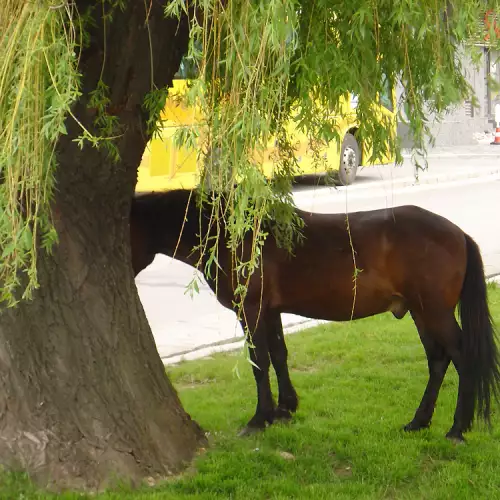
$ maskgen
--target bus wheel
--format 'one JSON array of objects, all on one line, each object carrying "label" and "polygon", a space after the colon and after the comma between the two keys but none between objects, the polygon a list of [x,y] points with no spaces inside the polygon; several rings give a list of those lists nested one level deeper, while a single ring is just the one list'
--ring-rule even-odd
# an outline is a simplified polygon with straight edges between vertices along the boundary
[{"label": "bus wheel", "polygon": [[342,185],[349,185],[353,183],[356,177],[358,167],[360,164],[360,153],[359,146],[355,138],[351,133],[347,133],[344,138],[341,150],[339,172],[339,179]]}]

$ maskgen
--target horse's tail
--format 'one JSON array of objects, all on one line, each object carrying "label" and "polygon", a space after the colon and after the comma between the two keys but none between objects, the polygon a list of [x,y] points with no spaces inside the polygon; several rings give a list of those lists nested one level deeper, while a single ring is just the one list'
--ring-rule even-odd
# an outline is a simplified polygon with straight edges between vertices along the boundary
[{"label": "horse's tail", "polygon": [[460,298],[459,312],[462,326],[463,335],[461,349],[462,357],[467,376],[471,378],[473,386],[473,406],[472,419],[474,414],[479,418],[490,424],[491,403],[492,396],[498,400],[500,381],[500,365],[497,348],[495,330],[488,306],[487,295],[487,287],[485,279],[483,262],[478,245],[469,235],[465,234],[467,258],[467,264],[465,276]]}]

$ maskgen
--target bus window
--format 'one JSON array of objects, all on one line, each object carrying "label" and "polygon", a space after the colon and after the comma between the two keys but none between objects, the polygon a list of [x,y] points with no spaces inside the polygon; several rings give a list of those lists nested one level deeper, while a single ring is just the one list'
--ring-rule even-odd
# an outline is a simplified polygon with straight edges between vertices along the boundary
[{"label": "bus window", "polygon": [[392,112],[394,111],[392,96],[392,91],[389,80],[383,75],[383,90],[380,94],[379,99],[380,104]]},{"label": "bus window", "polygon": [[192,59],[188,59],[185,57],[183,57],[180,64],[178,71],[174,74],[174,79],[181,80],[190,80],[198,78],[198,69],[196,63]]},{"label": "bus window", "polygon": [[[199,68],[196,60],[189,58],[186,53],[182,58],[178,71],[174,74],[174,79],[179,80],[193,80],[199,77]],[[200,51],[202,50],[202,45],[199,41],[195,41],[194,44],[197,50]]]}]

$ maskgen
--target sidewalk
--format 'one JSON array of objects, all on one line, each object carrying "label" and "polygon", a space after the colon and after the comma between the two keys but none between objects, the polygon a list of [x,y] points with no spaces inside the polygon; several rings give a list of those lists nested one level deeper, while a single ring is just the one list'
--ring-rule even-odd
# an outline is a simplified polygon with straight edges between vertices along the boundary
[{"label": "sidewalk", "polygon": [[[418,185],[424,185],[472,179],[487,176],[500,175],[500,147],[493,146],[488,143],[456,147],[439,147],[428,151],[427,159],[428,169],[418,171],[418,181],[415,176],[415,168],[408,152],[403,152],[404,164],[397,166],[391,165],[380,165],[363,167],[359,170],[355,182],[350,186],[325,186],[316,178],[295,187],[294,198],[297,204],[312,197],[328,197],[348,191],[350,197],[366,196],[366,190],[381,189],[398,189]],[[460,166],[456,163],[466,163],[466,166]]]},{"label": "sidewalk", "polygon": [[[194,270],[188,266],[158,254],[153,264],[142,272],[136,280],[140,295],[153,332],[159,353],[165,364],[175,363],[183,359],[192,359],[208,355],[213,352],[237,349],[243,346],[242,331],[233,312],[222,307],[203,280],[199,282],[200,293],[191,298],[185,291],[187,285],[195,275]],[[500,179],[500,149],[488,144],[455,148],[437,148],[428,153],[429,171],[420,173],[419,184],[448,184],[462,180],[464,184],[483,182],[486,178]],[[401,167],[383,166],[368,167],[361,170],[354,186],[335,188],[322,186],[300,185],[293,191],[297,205],[307,201],[340,197],[348,190],[349,197],[369,198],[394,190],[414,192],[420,189],[415,184],[411,162],[407,157]],[[292,333],[322,322],[284,313],[282,317],[285,333]],[[483,256],[487,274],[500,274],[500,253],[494,245]]]}]

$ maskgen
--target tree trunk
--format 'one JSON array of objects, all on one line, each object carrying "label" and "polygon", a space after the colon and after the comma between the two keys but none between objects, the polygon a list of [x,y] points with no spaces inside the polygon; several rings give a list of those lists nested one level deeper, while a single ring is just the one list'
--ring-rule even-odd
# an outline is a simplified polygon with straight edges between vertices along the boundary
[{"label": "tree trunk", "polygon": [[[56,488],[102,488],[115,479],[136,480],[149,476],[164,476],[175,472],[191,459],[204,438],[202,431],[182,408],[176,393],[166,376],[134,284],[130,258],[128,214],[136,180],[136,173],[147,139],[141,107],[145,95],[151,88],[151,73],[158,87],[170,83],[187,43],[187,23],[164,19],[162,4],[151,2],[127,2],[124,12],[117,10],[104,31],[100,6],[94,11],[95,25],[91,30],[91,43],[82,53],[83,95],[73,111],[83,124],[91,130],[95,113],[87,107],[88,95],[97,85],[106,51],[103,79],[110,89],[110,111],[118,116],[123,127],[123,137],[117,142],[122,160],[116,165],[106,158],[106,152],[87,146],[81,151],[73,139],[81,132],[75,122],[68,118],[68,135],[61,139],[58,148],[57,191],[54,204],[54,217],[60,241],[51,257],[40,251],[39,270],[40,288],[30,303],[23,303],[16,309],[2,310],[0,319],[0,462],[8,467],[25,469],[39,484]],[[151,8],[147,31],[145,7]],[[85,12],[85,2],[81,1],[78,10]],[[153,55],[154,67],[149,66]]]}]

